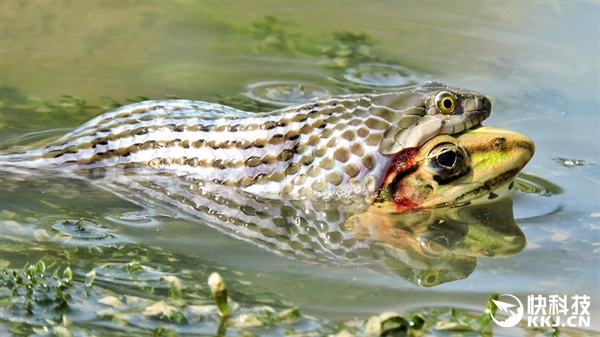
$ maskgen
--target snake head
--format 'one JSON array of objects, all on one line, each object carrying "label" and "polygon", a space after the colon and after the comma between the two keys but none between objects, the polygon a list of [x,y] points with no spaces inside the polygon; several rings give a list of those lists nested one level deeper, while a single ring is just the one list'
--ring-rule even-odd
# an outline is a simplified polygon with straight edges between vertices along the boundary
[{"label": "snake head", "polygon": [[384,155],[391,155],[396,154],[406,148],[418,147],[438,135],[454,135],[481,124],[491,113],[491,101],[483,95],[476,92],[458,88],[454,88],[437,82],[427,82],[407,92],[402,92],[382,94],[372,98],[371,113],[388,121],[389,126],[384,130],[382,140],[379,146],[379,152]]}]

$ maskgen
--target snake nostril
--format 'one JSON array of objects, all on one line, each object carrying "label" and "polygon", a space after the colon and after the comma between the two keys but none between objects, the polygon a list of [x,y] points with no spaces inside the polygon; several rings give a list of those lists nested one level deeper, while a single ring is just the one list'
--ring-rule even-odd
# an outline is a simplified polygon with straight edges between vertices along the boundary
[{"label": "snake nostril", "polygon": [[491,108],[491,101],[489,99],[485,98],[483,98],[483,108],[486,110],[490,110]]}]

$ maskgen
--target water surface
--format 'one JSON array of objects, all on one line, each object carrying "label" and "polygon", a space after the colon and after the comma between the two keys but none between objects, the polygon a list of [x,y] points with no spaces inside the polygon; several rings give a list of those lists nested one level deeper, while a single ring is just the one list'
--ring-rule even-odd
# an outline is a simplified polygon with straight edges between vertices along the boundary
[{"label": "water surface", "polygon": [[[528,294],[591,295],[592,329],[599,330],[600,304],[600,220],[600,61],[600,7],[594,3],[385,3],[225,3],[201,4],[179,3],[74,3],[2,2],[2,98],[4,108],[0,120],[1,139],[4,143],[27,134],[18,145],[60,134],[99,113],[113,100],[122,103],[138,96],[154,99],[176,97],[226,103],[247,110],[260,111],[329,94],[394,90],[431,79],[485,93],[494,101],[493,114],[485,124],[508,128],[526,134],[536,142],[536,154],[523,172],[557,186],[544,195],[522,193],[514,197],[515,220],[528,240],[523,252],[506,258],[478,258],[476,270],[467,278],[430,288],[419,287],[398,276],[370,268],[303,264],[271,253],[194,222],[159,216],[84,182],[61,179],[3,180],[0,194],[3,240],[0,261],[5,268],[20,268],[26,263],[50,258],[63,263],[82,246],[125,247],[141,244],[180,258],[147,263],[175,274],[189,269],[202,275],[213,269],[226,269],[244,284],[258,285],[267,295],[250,298],[257,303],[282,303],[299,307],[303,314],[331,320],[347,320],[387,311],[406,312],[415,307],[450,305],[481,311],[491,292],[510,293],[525,299]],[[76,221],[82,217],[98,226],[97,238],[69,237],[59,224],[66,219]],[[94,267],[120,259],[101,255],[71,260],[71,269],[85,273]],[[106,281],[112,290],[126,293],[122,285]],[[41,136],[35,133],[61,129]],[[51,107],[61,100],[62,109]],[[578,160],[574,166],[563,159]]]}]

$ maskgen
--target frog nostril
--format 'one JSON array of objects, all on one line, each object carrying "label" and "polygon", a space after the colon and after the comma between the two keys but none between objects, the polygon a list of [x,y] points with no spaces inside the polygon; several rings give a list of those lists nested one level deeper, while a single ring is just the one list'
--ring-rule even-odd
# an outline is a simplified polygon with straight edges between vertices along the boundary
[{"label": "frog nostril", "polygon": [[495,139],[494,138],[493,144],[498,147],[501,146],[505,143],[506,139],[503,137],[499,137]]}]

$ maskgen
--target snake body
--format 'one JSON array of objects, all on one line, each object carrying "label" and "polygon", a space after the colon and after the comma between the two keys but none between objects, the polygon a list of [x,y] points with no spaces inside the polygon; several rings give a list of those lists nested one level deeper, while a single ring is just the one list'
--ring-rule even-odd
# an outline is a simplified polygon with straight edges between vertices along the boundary
[{"label": "snake body", "polygon": [[[0,155],[2,166],[73,172],[96,172],[109,169],[143,172],[149,170],[183,176],[220,185],[236,186],[250,193],[276,195],[290,199],[301,199],[314,196],[325,198],[345,199],[363,203],[373,201],[395,157],[406,148],[417,147],[439,134],[456,134],[481,123],[490,114],[491,104],[485,96],[471,91],[449,87],[434,81],[405,90],[380,94],[356,94],[326,98],[265,113],[250,113],[222,105],[190,100],[148,101],[124,106],[98,116],[44,148],[17,154]],[[448,110],[440,101],[441,97],[451,97],[455,106]]]}]

